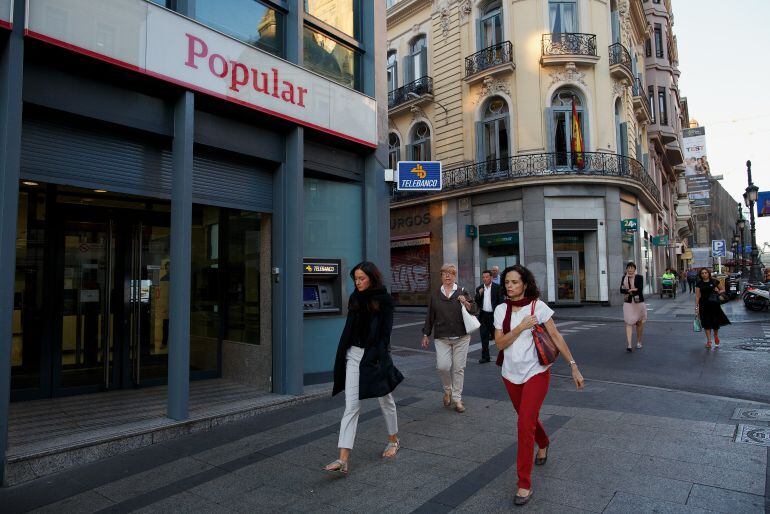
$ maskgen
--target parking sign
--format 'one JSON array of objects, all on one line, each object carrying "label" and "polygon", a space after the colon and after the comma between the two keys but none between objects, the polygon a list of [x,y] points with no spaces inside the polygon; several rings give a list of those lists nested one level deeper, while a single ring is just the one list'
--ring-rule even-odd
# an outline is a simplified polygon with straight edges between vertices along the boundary
[{"label": "parking sign", "polygon": [[725,240],[712,240],[712,257],[726,257],[726,245]]}]

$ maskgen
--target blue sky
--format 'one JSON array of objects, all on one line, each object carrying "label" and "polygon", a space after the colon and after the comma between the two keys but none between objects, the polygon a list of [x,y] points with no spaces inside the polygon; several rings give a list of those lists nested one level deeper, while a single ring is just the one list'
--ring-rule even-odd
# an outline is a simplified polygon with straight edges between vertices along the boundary
[{"label": "blue sky", "polygon": [[[747,185],[745,161],[751,159],[753,182],[763,191],[770,191],[770,33],[767,24],[770,19],[770,0],[672,0],[674,16],[674,31],[678,41],[681,94],[688,99],[690,115],[706,128],[706,144],[712,174],[723,175],[722,185],[736,200],[740,200]],[[761,249],[763,241],[770,243],[770,217],[757,219],[757,242]]]}]

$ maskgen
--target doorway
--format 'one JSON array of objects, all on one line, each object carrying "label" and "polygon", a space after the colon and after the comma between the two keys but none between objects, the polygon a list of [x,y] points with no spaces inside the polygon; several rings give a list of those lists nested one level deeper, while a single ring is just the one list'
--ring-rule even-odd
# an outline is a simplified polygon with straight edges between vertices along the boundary
[{"label": "doorway", "polygon": [[581,302],[580,287],[580,283],[579,252],[554,252],[557,293],[557,301],[562,302]]},{"label": "doorway", "polygon": [[54,293],[58,298],[61,315],[53,350],[54,362],[61,364],[53,369],[53,395],[160,384],[166,379],[168,360],[168,321],[170,230],[167,215],[65,206],[61,209],[57,233],[61,257],[58,262]]}]

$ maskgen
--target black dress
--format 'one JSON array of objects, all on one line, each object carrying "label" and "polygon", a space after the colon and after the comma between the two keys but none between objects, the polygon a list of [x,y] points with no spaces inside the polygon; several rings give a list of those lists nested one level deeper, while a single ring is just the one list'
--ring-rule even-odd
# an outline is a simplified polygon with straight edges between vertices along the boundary
[{"label": "black dress", "polygon": [[718,291],[718,281],[713,279],[707,283],[701,280],[697,282],[696,287],[700,290],[699,311],[701,325],[705,329],[718,329],[722,326],[730,324],[729,320],[722,310],[721,305],[718,303],[707,301],[712,292]]}]

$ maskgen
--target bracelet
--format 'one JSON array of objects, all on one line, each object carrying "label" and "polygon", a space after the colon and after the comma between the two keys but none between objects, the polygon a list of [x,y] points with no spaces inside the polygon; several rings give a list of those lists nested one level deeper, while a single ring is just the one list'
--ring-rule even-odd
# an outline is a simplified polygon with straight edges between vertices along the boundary
[{"label": "bracelet", "polygon": [[569,363],[571,365],[576,365],[576,362],[574,360],[570,360]]}]

